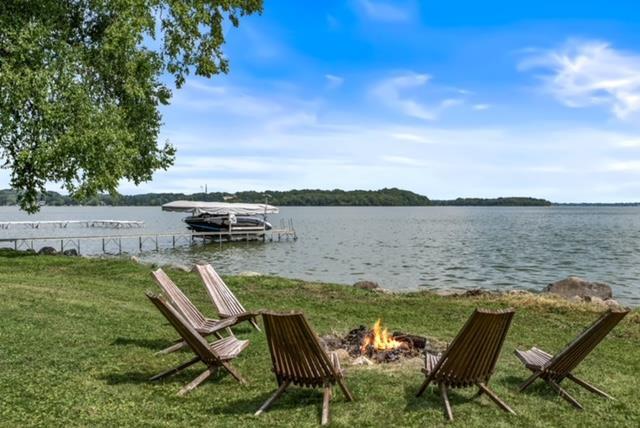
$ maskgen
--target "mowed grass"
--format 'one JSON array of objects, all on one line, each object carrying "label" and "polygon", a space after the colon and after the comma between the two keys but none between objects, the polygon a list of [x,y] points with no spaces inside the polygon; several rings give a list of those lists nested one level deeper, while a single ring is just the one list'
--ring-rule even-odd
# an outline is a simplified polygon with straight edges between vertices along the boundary
[{"label": "mowed grass", "polygon": [[[121,260],[93,260],[52,256],[14,256],[9,251],[0,254],[0,426],[231,426],[318,426],[320,418],[321,392],[292,388],[260,419],[251,415],[277,386],[270,370],[270,359],[264,335],[244,326],[235,329],[238,336],[251,340],[249,348],[233,363],[250,384],[242,386],[229,376],[221,375],[182,398],[175,393],[204,369],[201,364],[158,384],[146,381],[152,375],[190,358],[186,351],[160,357],[152,355],[175,340],[176,335],[144,295],[145,290],[158,290],[149,273],[152,268]],[[414,396],[423,379],[418,363],[380,367],[346,367],[347,382],[358,400],[348,404],[337,387],[331,404],[332,426],[412,426],[437,425],[484,426],[640,426],[640,311],[630,314],[577,370],[576,374],[609,392],[618,400],[606,401],[567,381],[566,387],[587,409],[578,412],[540,381],[525,393],[517,393],[517,386],[528,374],[512,353],[514,347],[537,346],[554,353],[597,317],[598,308],[527,296],[464,298],[442,297],[427,293],[396,295],[378,294],[337,285],[316,284],[271,277],[227,277],[228,284],[248,309],[303,310],[318,333],[343,332],[382,316],[389,329],[421,334],[446,341],[454,337],[474,308],[516,308],[517,313],[490,385],[519,415],[513,416],[502,412],[488,398],[472,399],[475,389],[455,390],[450,394],[456,420],[450,425],[444,419],[439,395],[431,387],[421,399]],[[197,274],[166,270],[205,313],[215,315]]]}]

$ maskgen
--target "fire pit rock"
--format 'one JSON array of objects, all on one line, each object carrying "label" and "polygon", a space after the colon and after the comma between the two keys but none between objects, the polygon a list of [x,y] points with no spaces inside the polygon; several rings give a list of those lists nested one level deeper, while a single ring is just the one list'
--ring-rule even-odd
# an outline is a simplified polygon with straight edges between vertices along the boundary
[{"label": "fire pit rock", "polygon": [[383,330],[386,339],[393,346],[387,347],[376,347],[377,342],[373,339],[376,328],[380,334],[379,323],[372,329],[362,325],[353,329],[343,336],[335,334],[323,336],[321,340],[327,350],[340,352],[342,356],[346,355],[350,358],[353,365],[369,365],[375,363],[386,363],[395,362],[405,359],[420,357],[426,352],[437,354],[447,348],[445,343],[425,337],[396,331],[390,334]]}]

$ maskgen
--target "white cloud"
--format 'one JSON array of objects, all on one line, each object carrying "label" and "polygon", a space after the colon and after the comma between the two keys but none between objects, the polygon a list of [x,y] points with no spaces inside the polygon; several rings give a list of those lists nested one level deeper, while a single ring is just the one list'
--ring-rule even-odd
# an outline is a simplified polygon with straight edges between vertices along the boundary
[{"label": "white cloud", "polygon": [[277,113],[283,111],[282,105],[268,98],[246,93],[241,89],[232,87],[213,86],[202,83],[192,79],[186,83],[184,88],[176,92],[172,105],[195,110],[206,111],[220,110],[240,116],[261,117]]},{"label": "white cloud", "polygon": [[381,160],[388,163],[406,166],[417,167],[424,167],[428,165],[428,163],[424,161],[410,157],[391,155],[384,155],[386,156],[381,156]]},{"label": "white cloud", "polygon": [[332,89],[334,89],[340,87],[344,82],[344,78],[336,75],[330,74],[325,74],[325,76],[324,76],[327,81],[327,88]]},{"label": "white cloud", "polygon": [[640,160],[631,160],[627,161],[618,161],[607,163],[603,169],[605,170],[603,171],[621,172],[640,173]]},{"label": "white cloud", "polygon": [[429,139],[421,135],[415,134],[408,132],[394,132],[389,135],[393,138],[399,140],[407,141],[419,143],[429,143],[430,141]]},{"label": "white cloud", "polygon": [[560,48],[552,50],[535,51],[518,65],[521,70],[539,69],[548,70],[547,74],[543,75],[544,88],[566,106],[576,108],[600,105],[610,109],[617,118],[624,119],[640,110],[640,54],[615,49],[607,43],[598,41],[570,41]]},{"label": "white cloud", "polygon": [[630,149],[636,148],[640,148],[640,138],[634,138],[632,139],[625,139],[621,140],[615,144],[617,146],[623,148],[632,148]]},{"label": "white cloud", "polygon": [[267,128],[262,117],[251,121],[252,126],[234,127],[220,134],[216,128],[227,119],[222,115],[209,127],[185,127],[186,133],[174,128],[165,132],[179,143],[175,167],[154,174],[154,181],[135,188],[131,183],[124,183],[119,190],[125,194],[163,191],[196,192],[206,183],[211,191],[227,191],[305,188],[375,189],[385,187],[405,188],[438,199],[466,196],[491,197],[511,195],[542,197],[557,201],[637,201],[640,159],[629,156],[629,150],[621,151],[619,142],[638,139],[634,133],[614,132],[597,128],[577,128],[571,124],[534,123],[528,128],[489,128],[485,127],[445,128],[422,123],[413,126],[399,125],[393,121],[344,118],[344,122],[334,122],[321,115],[307,122],[302,117],[294,128],[288,126]]},{"label": "white cloud", "polygon": [[[406,115],[417,118],[430,121],[435,120],[442,111],[446,109],[463,103],[462,99],[445,99],[434,105],[428,105],[415,97],[417,90],[425,86],[431,79],[431,75],[408,72],[393,77],[384,79],[376,84],[372,90],[372,94],[378,98],[388,106],[398,110]],[[409,89],[414,96],[404,95]]]},{"label": "white cloud", "polygon": [[473,107],[474,110],[481,111],[487,110],[492,106],[489,104],[477,104],[473,105]]},{"label": "white cloud", "polygon": [[374,20],[388,22],[401,22],[409,20],[411,17],[411,10],[407,7],[400,6],[396,3],[377,0],[357,0],[356,5],[357,10],[363,14],[368,18]]},{"label": "white cloud", "polygon": [[314,113],[298,112],[299,113],[286,114],[268,121],[264,127],[269,131],[279,131],[313,125],[317,123],[317,117]]}]

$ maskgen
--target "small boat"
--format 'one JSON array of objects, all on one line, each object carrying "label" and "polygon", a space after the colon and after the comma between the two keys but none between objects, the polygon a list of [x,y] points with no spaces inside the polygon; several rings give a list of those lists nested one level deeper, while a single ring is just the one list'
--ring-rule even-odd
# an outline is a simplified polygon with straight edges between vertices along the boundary
[{"label": "small boat", "polygon": [[183,219],[189,229],[198,232],[206,232],[228,234],[220,239],[231,238],[235,236],[245,238],[256,237],[273,228],[266,218],[268,214],[274,214],[279,212],[278,208],[267,204],[252,204],[217,202],[185,201],[175,201],[162,205],[162,211],[188,212],[192,215]]},{"label": "small boat", "polygon": [[183,219],[189,229],[199,232],[224,232],[230,230],[230,226],[236,230],[244,228],[257,228],[265,230],[272,230],[272,225],[265,220],[258,217],[250,216],[224,215],[217,215],[201,214],[196,216],[190,216]]}]

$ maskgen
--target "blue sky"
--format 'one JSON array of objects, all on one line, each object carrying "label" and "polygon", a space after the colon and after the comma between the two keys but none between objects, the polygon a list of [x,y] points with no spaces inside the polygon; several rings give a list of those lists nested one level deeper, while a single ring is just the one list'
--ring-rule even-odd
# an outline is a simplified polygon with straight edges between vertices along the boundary
[{"label": "blue sky", "polygon": [[517,195],[540,197],[556,201],[639,201],[640,197],[640,12],[636,2],[606,1],[393,1],[371,0],[325,1],[265,1],[264,15],[245,18],[238,29],[229,27],[225,51],[231,62],[231,74],[207,79],[191,77],[163,111],[164,124],[161,140],[168,140],[178,148],[176,163],[169,171],[156,173],[153,181],[137,187],[123,182],[122,193],[157,191],[196,192],[206,183],[210,191],[226,191],[305,188],[377,189],[384,187],[401,187],[438,199],[469,196],[488,197]]}]

